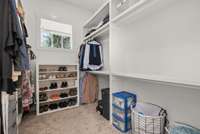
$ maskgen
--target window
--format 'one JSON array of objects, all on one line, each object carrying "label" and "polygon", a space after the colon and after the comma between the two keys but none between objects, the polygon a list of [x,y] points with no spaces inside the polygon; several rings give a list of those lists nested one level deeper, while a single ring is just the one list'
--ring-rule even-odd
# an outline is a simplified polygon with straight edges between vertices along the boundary
[{"label": "window", "polygon": [[56,22],[43,19],[41,19],[41,43],[40,47],[43,48],[63,49],[68,50],[72,49],[72,26],[67,24],[64,24]]}]

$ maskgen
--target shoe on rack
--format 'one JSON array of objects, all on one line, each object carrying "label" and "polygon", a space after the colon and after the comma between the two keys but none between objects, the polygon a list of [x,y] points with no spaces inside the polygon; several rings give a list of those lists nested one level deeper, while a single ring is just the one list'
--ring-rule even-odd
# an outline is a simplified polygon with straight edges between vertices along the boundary
[{"label": "shoe on rack", "polygon": [[60,97],[58,94],[54,94],[49,97],[53,100],[57,100],[61,98]]},{"label": "shoe on rack", "polygon": [[40,106],[40,108],[39,112],[42,113],[48,111],[49,107],[48,105],[42,105],[44,106]]},{"label": "shoe on rack", "polygon": [[67,93],[61,93],[60,96],[61,98],[65,98],[69,96],[68,95]]},{"label": "shoe on rack", "polygon": [[68,82],[62,82],[61,87],[61,88],[68,87]]},{"label": "shoe on rack", "polygon": [[58,104],[57,103],[53,103],[49,105],[49,108],[52,110],[54,110],[58,108]]},{"label": "shoe on rack", "polygon": [[58,87],[57,83],[54,83],[54,88],[57,89]]},{"label": "shoe on rack", "polygon": [[46,93],[40,93],[39,96],[39,101],[47,101],[48,99],[48,97]]},{"label": "shoe on rack", "polygon": [[68,101],[63,101],[65,102],[60,102],[59,105],[60,108],[63,108],[68,106]]},{"label": "shoe on rack", "polygon": [[77,89],[75,87],[74,89],[70,89],[69,91],[69,95],[72,96],[78,95],[77,94]]},{"label": "shoe on rack", "polygon": [[63,67],[63,71],[67,71],[67,67]]},{"label": "shoe on rack", "polygon": [[49,89],[54,89],[54,83],[51,83]]}]

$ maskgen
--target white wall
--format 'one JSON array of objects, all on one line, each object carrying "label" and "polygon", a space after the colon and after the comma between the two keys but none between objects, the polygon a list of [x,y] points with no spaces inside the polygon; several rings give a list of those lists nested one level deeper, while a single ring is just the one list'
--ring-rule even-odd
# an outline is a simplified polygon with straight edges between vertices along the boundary
[{"label": "white wall", "polygon": [[[185,80],[200,83],[200,76],[199,63],[200,55],[200,7],[199,9],[200,1],[198,0],[174,0],[174,3],[157,11],[148,14],[127,25],[122,26],[119,28],[112,25],[111,34],[111,71],[117,72],[123,74],[138,76],[133,74],[143,74],[150,77],[156,75],[166,78],[168,77],[173,78],[181,82]],[[113,80],[111,87],[113,91],[126,90],[138,93],[140,100],[157,104],[167,109],[171,123],[174,121],[184,122],[200,128],[200,88],[195,89],[188,87],[184,87],[164,84],[151,81],[145,81],[143,80],[120,77],[114,77],[118,80]]]},{"label": "white wall", "polygon": [[[111,67],[112,71],[129,74],[139,74],[159,77],[163,79],[171,79],[174,81],[185,83],[192,84],[196,83],[200,85],[200,74],[199,70],[200,66],[200,62],[195,62],[200,59],[200,52],[199,54],[200,46],[200,29],[199,25],[200,19],[200,7],[199,9],[200,1],[198,0],[173,0],[175,1],[168,6],[164,7],[161,9],[142,17],[129,25],[122,26],[118,29],[113,29],[116,35],[114,35],[111,52],[112,58]],[[121,64],[118,63],[119,59],[121,60]],[[126,51],[126,55],[122,54]]]},{"label": "white wall", "polygon": [[113,92],[117,91],[118,90],[123,90],[135,93],[138,95],[138,101],[147,102],[148,102],[159,105],[160,106],[167,110],[168,114],[168,120],[169,118],[171,124],[173,124],[173,122],[177,121],[193,125],[194,126],[200,128],[200,121],[199,123],[200,115],[199,117],[200,109],[200,90],[198,89],[189,88],[176,86],[167,85],[160,83],[149,81],[119,77],[113,77],[112,80],[113,85],[112,86]]},{"label": "white wall", "polygon": [[[33,49],[37,56],[37,63],[46,64],[74,64],[78,62],[77,54],[80,43],[81,45],[82,27],[84,23],[91,15],[89,11],[79,8],[73,6],[65,2],[54,0],[23,0],[24,7],[26,12],[26,24],[28,29],[29,35],[29,41],[28,39],[29,44],[33,47]],[[72,25],[73,27],[73,51],[54,51],[44,50],[38,49],[40,44],[40,18],[43,18],[56,21],[63,23]]]}]

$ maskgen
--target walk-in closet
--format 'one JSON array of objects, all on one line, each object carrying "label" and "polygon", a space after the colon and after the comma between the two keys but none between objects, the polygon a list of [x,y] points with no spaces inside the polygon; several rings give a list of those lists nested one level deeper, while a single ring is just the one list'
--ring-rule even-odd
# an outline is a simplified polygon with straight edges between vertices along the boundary
[{"label": "walk-in closet", "polygon": [[200,0],[58,0],[0,0],[0,7],[0,120],[0,134],[200,134],[200,61]]}]

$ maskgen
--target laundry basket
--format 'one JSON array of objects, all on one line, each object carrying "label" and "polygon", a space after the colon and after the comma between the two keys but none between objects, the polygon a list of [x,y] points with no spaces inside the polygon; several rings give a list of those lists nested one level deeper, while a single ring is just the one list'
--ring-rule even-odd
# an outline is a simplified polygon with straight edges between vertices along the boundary
[{"label": "laundry basket", "polygon": [[136,107],[135,108],[131,108],[132,113],[131,117],[132,121],[132,133],[135,134],[162,134],[164,133],[164,129],[166,122],[166,117],[167,115],[166,110],[165,110],[159,106],[153,104],[147,103],[137,103]]}]

